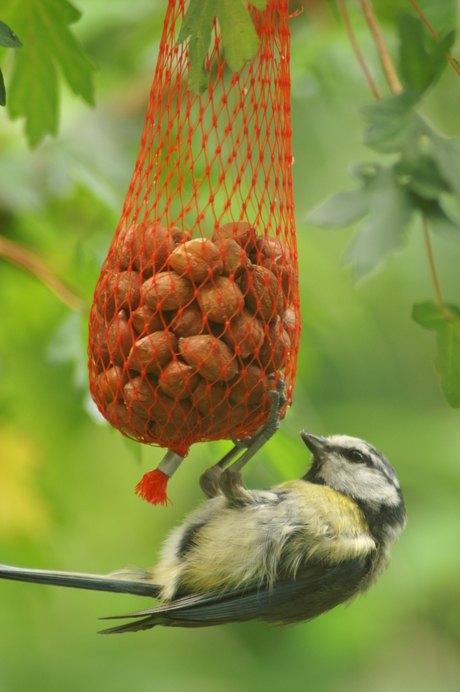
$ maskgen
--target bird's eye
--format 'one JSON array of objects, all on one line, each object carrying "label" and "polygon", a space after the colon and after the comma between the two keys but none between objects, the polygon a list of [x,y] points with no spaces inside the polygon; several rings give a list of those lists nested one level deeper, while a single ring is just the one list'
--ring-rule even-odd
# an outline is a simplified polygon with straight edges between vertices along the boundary
[{"label": "bird's eye", "polygon": [[355,449],[352,449],[347,452],[347,457],[350,461],[354,462],[358,462],[363,461],[364,457],[364,456],[359,450]]}]

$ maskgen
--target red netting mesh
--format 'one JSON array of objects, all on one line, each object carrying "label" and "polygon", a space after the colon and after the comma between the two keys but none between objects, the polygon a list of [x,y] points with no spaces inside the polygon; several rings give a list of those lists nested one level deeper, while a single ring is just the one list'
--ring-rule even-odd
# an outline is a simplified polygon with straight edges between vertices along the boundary
[{"label": "red netting mesh", "polygon": [[289,54],[288,0],[269,0],[266,11],[251,11],[261,43],[256,58],[239,73],[231,73],[223,58],[221,32],[215,23],[208,56],[209,88],[202,96],[188,92],[187,83],[189,69],[187,44],[175,45],[184,12],[184,0],[169,0],[156,70],[138,159],[118,227],[96,287],[90,320],[89,359],[91,393],[101,413],[124,434],[148,444],[157,444],[185,456],[192,442],[252,435],[266,421],[272,400],[267,393],[282,375],[289,402],[294,382],[300,329],[296,247],[293,210]]}]

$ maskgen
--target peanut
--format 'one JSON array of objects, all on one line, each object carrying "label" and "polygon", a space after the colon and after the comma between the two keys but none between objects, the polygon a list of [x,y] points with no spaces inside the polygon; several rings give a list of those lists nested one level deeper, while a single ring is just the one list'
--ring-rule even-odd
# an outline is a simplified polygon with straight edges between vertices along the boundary
[{"label": "peanut", "polygon": [[269,269],[256,265],[252,265],[241,275],[241,285],[247,307],[251,309],[256,315],[261,317],[266,322],[271,322],[284,312],[284,298],[278,287],[278,282],[276,278]]},{"label": "peanut", "polygon": [[275,389],[275,385],[274,380],[268,380],[264,375],[260,368],[255,365],[250,365],[243,369],[240,375],[239,381],[231,387],[230,394],[230,399],[234,404],[244,403],[248,406],[252,406],[261,402],[268,392]]},{"label": "peanut", "polygon": [[132,241],[133,267],[142,273],[144,279],[150,276],[156,272],[160,272],[166,265],[170,254],[174,251],[176,244],[168,229],[160,224],[150,220],[149,221],[140,223]]},{"label": "peanut", "polygon": [[202,285],[198,291],[197,300],[204,314],[211,320],[218,323],[223,323],[234,316],[241,310],[244,305],[244,301],[243,296],[238,286],[229,278],[223,276],[219,276]]},{"label": "peanut", "polygon": [[123,400],[123,388],[127,381],[127,376],[124,372],[123,368],[116,366],[114,366],[101,373],[98,378],[101,398],[104,402],[109,403],[117,399]]},{"label": "peanut", "polygon": [[197,284],[202,283],[211,277],[221,274],[223,269],[223,263],[219,248],[209,240],[200,238],[183,243],[175,249],[170,258],[170,265],[181,276],[185,275]]},{"label": "peanut", "polygon": [[194,336],[202,333],[205,327],[203,313],[199,305],[195,301],[188,306],[172,313],[172,317],[169,323],[169,328],[178,336]]},{"label": "peanut", "polygon": [[98,310],[101,315],[105,314],[107,320],[110,321],[116,313],[122,310],[129,312],[133,311],[138,307],[140,300],[140,276],[138,272],[129,270],[120,273],[114,272],[110,274],[103,279],[99,286],[98,304]]},{"label": "peanut", "polygon": [[165,329],[165,323],[163,318],[161,312],[152,310],[145,304],[141,304],[132,314],[132,323],[135,330],[139,335],[143,334],[145,332],[148,334]]},{"label": "peanut", "polygon": [[290,338],[279,319],[269,325],[268,334],[265,338],[263,345],[260,349],[258,359],[266,375],[281,370],[285,367],[290,348]]},{"label": "peanut", "polygon": [[128,361],[128,368],[138,371],[157,374],[161,372],[164,365],[169,362],[177,351],[178,342],[176,336],[168,330],[154,332],[144,337],[135,342],[129,352]]},{"label": "peanut", "polygon": [[110,359],[112,363],[118,366],[123,366],[133,345],[135,339],[135,335],[132,326],[129,322],[125,311],[121,309],[116,318],[110,325],[108,332],[107,342],[110,355]]},{"label": "peanut", "polygon": [[245,308],[241,313],[237,314],[231,321],[223,335],[223,339],[228,346],[234,350],[237,355],[244,359],[253,354],[262,344],[264,340],[264,326],[260,320],[255,317],[255,315]]},{"label": "peanut", "polygon": [[235,377],[238,372],[238,365],[235,356],[228,346],[214,337],[209,335],[200,335],[184,338],[180,338],[178,344],[180,353],[186,362],[191,365],[209,382],[218,382],[229,381]]},{"label": "peanut", "polygon": [[235,239],[242,248],[246,248],[247,244],[251,237],[257,235],[253,226],[247,222],[239,221],[241,222],[231,222],[223,225],[219,228],[215,229],[211,235],[211,240],[217,245],[222,246],[228,239]]},{"label": "peanut", "polygon": [[169,396],[180,400],[185,399],[190,397],[198,385],[201,378],[195,371],[194,367],[178,360],[168,363],[162,371],[159,381],[159,386],[161,391]]},{"label": "peanut", "polygon": [[192,283],[187,279],[172,271],[167,271],[153,276],[142,284],[142,293],[145,302],[152,311],[159,309],[166,311],[170,311],[185,307],[193,300],[194,294],[194,289]]}]

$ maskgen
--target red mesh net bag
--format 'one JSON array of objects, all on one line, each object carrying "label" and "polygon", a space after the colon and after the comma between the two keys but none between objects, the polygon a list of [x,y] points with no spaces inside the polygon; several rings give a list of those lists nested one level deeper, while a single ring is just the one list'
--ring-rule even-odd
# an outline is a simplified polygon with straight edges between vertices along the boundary
[{"label": "red mesh net bag", "polygon": [[[207,58],[209,86],[203,96],[189,92],[187,85],[189,68],[187,43],[176,45],[176,37],[184,16],[184,0],[169,1],[140,151],[119,224],[97,284],[90,318],[89,361],[91,394],[103,416],[124,434],[143,443],[160,445],[184,457],[193,442],[251,436],[267,420],[272,400],[268,393],[283,376],[288,404],[294,383],[300,332],[297,256],[293,211],[290,100],[288,0],[270,0],[265,11],[250,10],[261,42],[257,56],[238,73],[231,73],[223,57],[222,36],[215,21]],[[139,491],[153,502],[166,500],[165,491],[153,487]]]}]

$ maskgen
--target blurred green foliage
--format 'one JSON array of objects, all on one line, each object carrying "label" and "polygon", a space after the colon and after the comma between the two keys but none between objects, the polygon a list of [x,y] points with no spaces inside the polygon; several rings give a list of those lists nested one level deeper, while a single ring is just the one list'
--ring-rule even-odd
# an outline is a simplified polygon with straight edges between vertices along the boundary
[{"label": "blurred green foliage", "polygon": [[[1,692],[168,690],[239,692],[306,689],[310,692],[412,690],[447,692],[459,689],[460,671],[459,508],[460,480],[458,412],[450,408],[441,393],[432,362],[435,335],[409,320],[413,304],[434,299],[420,220],[414,217],[403,250],[387,258],[385,268],[357,286],[340,261],[354,230],[332,231],[305,225],[303,220],[332,193],[351,187],[347,172],[352,164],[369,161],[369,150],[363,146],[361,109],[373,103],[344,32],[327,3],[317,0],[291,22],[294,174],[303,330],[294,402],[278,434],[252,463],[245,476],[249,486],[265,486],[304,474],[309,460],[297,431],[303,428],[319,434],[343,432],[368,439],[387,455],[399,475],[408,508],[408,526],[394,551],[389,569],[365,598],[292,629],[275,629],[254,623],[193,631],[165,629],[119,637],[99,637],[97,617],[126,612],[145,606],[144,599],[0,582],[0,688]],[[130,564],[153,565],[165,534],[202,500],[197,481],[200,473],[228,449],[228,442],[195,446],[169,487],[174,507],[154,508],[137,499],[132,489],[143,473],[160,462],[161,450],[142,448],[142,467],[118,433],[99,423],[90,405],[83,367],[87,314],[78,320],[49,290],[23,271],[0,259],[0,560],[9,564],[104,573]],[[89,306],[100,267],[117,224],[139,146],[166,4],[164,0],[79,0],[84,17],[73,29],[95,67],[96,110],[90,110],[63,87],[60,133],[30,153],[24,141],[21,124],[2,117],[0,129],[0,234],[35,251]],[[460,137],[460,80],[450,68],[424,99],[419,112],[433,130],[447,137]],[[432,242],[446,302],[459,304],[459,246],[437,234]],[[352,21],[381,91],[388,96],[374,47],[357,4],[349,3]],[[409,9],[406,0],[375,0],[389,46],[398,54],[396,12]],[[455,2],[420,2],[438,31],[455,28]],[[15,66],[10,50],[1,62],[8,83]],[[388,165],[386,153],[372,153],[377,164]]]}]

